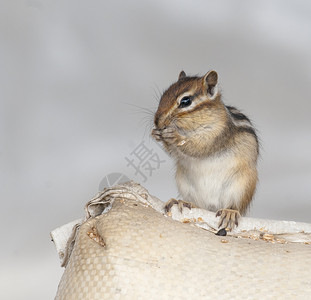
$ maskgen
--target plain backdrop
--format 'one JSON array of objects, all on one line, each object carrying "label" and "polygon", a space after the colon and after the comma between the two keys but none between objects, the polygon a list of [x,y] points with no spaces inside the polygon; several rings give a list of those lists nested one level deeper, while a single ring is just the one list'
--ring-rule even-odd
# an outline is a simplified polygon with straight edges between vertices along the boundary
[{"label": "plain backdrop", "polygon": [[[138,1],[0,0],[0,104],[1,248],[0,289],[1,299],[53,299],[62,273],[49,233],[55,228],[83,216],[83,205],[99,191],[100,183],[116,180],[110,173],[118,173],[141,183],[153,194],[165,201],[177,195],[174,179],[174,167],[170,159],[149,136],[152,123],[152,112],[156,110],[160,94],[177,78],[180,71],[184,70],[189,74],[203,74],[214,68],[219,74],[225,103],[239,107],[252,119],[258,130],[261,142],[261,157],[259,162],[260,182],[249,215],[256,217],[311,222],[311,120],[310,116],[311,50],[311,1],[166,1]],[[136,151],[144,145],[146,152],[146,162],[140,161]]]}]

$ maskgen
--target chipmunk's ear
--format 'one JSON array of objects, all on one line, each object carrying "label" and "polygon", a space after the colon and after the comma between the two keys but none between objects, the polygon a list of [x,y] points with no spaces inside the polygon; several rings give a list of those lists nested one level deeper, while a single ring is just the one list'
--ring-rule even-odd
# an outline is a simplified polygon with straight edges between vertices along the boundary
[{"label": "chipmunk's ear", "polygon": [[203,83],[205,87],[205,90],[209,96],[213,99],[217,96],[218,92],[218,75],[216,71],[209,71],[208,74],[207,72],[203,78]]},{"label": "chipmunk's ear", "polygon": [[181,71],[179,75],[178,80],[180,80],[182,78],[186,77],[186,73],[183,71]]}]

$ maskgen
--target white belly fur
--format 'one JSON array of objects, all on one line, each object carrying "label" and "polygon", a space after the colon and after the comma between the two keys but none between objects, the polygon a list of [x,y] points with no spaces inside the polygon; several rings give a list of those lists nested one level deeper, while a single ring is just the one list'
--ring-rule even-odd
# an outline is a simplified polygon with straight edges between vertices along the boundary
[{"label": "white belly fur", "polygon": [[244,188],[241,182],[239,174],[237,174],[238,166],[238,161],[233,157],[229,155],[223,155],[218,157],[212,157],[204,159],[185,158],[177,163],[176,181],[179,192],[183,200],[195,203],[199,207],[215,211],[222,208],[229,208],[230,206],[240,202]]}]

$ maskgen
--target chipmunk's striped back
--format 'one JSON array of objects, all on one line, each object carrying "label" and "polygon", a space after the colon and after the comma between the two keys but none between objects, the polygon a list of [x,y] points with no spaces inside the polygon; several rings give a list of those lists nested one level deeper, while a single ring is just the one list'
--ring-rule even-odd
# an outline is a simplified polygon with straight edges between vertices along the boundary
[{"label": "chipmunk's striped back", "polygon": [[247,132],[253,135],[256,141],[257,145],[257,151],[259,154],[259,144],[258,137],[256,133],[256,131],[251,121],[248,117],[235,107],[227,105],[225,106],[233,123],[238,129],[239,131],[243,132]]}]

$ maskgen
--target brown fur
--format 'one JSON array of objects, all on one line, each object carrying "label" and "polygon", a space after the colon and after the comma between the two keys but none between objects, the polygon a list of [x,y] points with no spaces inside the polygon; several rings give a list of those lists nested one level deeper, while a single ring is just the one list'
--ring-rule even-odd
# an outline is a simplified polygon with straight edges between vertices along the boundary
[{"label": "brown fur", "polygon": [[[236,109],[232,107],[226,107],[221,99],[221,95],[217,88],[217,83],[218,77],[216,72],[212,71],[201,77],[188,77],[181,71],[178,81],[170,86],[163,94],[160,101],[159,106],[154,118],[155,127],[153,134],[158,140],[163,142],[165,149],[176,159],[177,167],[180,166],[179,162],[186,157],[201,159],[209,157],[222,157],[222,155],[230,155],[235,162],[235,167],[232,171],[232,179],[235,183],[243,187],[244,191],[238,204],[225,208],[237,210],[242,214],[244,214],[251,201],[256,188],[257,178],[257,174],[256,165],[258,153],[258,142],[255,130],[248,118]],[[187,107],[179,107],[179,100],[185,96],[190,96],[192,103]]]}]

